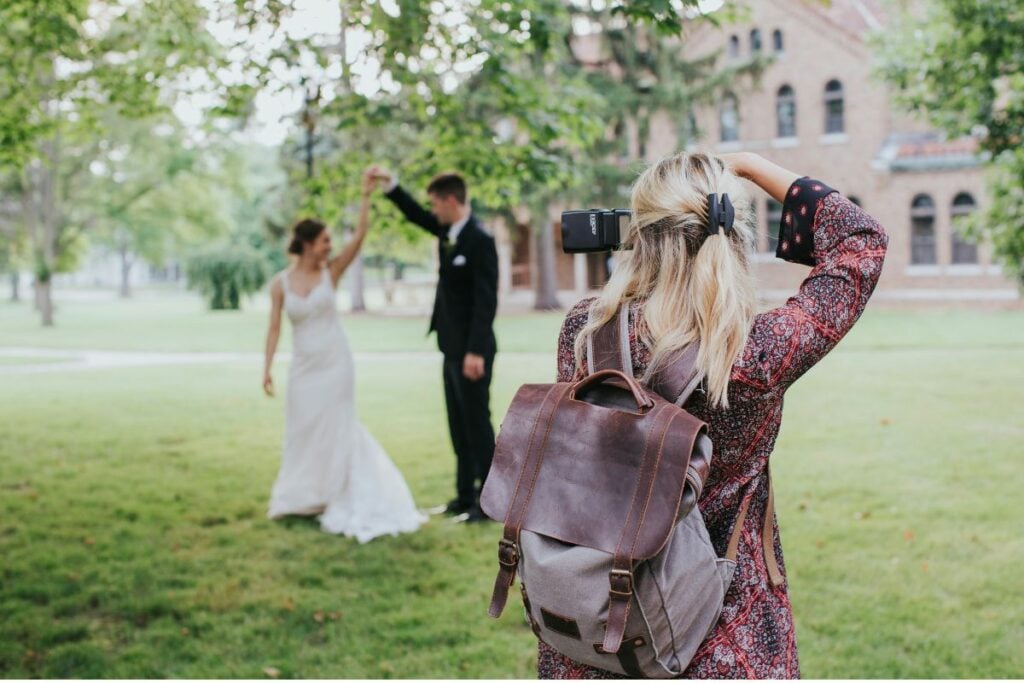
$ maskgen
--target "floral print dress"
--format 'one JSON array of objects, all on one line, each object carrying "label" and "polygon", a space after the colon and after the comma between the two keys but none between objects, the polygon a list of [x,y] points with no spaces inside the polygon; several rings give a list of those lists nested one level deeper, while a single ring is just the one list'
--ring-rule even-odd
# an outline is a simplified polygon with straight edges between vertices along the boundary
[{"label": "floral print dress", "polygon": [[[773,586],[769,576],[761,541],[769,492],[768,462],[781,425],[783,396],[793,382],[831,351],[859,318],[880,276],[888,239],[882,227],[860,208],[823,183],[802,177],[789,188],[784,204],[777,255],[785,260],[814,266],[797,293],[782,306],[756,316],[747,343],[732,369],[728,409],[712,408],[698,390],[687,403],[687,410],[707,423],[716,454],[699,505],[716,551],[723,556],[744,499],[752,498],[738,549],[738,566],[718,622],[684,672],[683,678],[799,678],[799,666],[791,605],[785,583]],[[586,323],[592,298],[576,304],[564,320],[558,344],[558,382],[578,380],[573,341]],[[579,664],[540,642],[537,674],[542,678],[617,678],[616,674]],[[650,358],[649,350],[638,340],[632,321],[638,319],[643,303],[637,303],[631,312],[630,341],[635,375],[642,375]],[[771,523],[776,558],[784,577],[786,568],[776,522]]]}]

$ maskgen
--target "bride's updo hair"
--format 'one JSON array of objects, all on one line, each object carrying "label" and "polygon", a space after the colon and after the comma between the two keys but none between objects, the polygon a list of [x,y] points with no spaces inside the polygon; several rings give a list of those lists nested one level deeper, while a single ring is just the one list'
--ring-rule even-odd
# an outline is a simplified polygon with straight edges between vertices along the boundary
[{"label": "bride's updo hair", "polygon": [[294,225],[292,229],[292,238],[288,248],[288,254],[302,255],[303,251],[303,245],[314,241],[326,228],[325,224],[315,219],[307,218],[301,220]]}]

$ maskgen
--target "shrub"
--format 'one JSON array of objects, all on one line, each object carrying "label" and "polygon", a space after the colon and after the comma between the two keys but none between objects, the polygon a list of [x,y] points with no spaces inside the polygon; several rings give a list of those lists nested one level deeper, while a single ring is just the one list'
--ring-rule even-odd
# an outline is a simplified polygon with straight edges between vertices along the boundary
[{"label": "shrub", "polygon": [[208,299],[211,310],[239,310],[241,297],[259,291],[269,277],[269,266],[264,255],[247,245],[233,244],[223,244],[209,247],[192,255],[186,262],[186,274],[190,288],[197,290]]}]

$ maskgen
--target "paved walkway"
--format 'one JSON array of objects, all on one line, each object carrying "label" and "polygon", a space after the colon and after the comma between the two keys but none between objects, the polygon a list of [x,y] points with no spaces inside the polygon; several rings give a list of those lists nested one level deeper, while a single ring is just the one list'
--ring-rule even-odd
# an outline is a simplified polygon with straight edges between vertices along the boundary
[{"label": "paved walkway", "polygon": [[[259,365],[264,360],[261,352],[168,352],[122,351],[78,349],[44,349],[25,347],[0,347],[0,376],[121,368],[186,365],[241,363]],[[369,361],[440,361],[442,355],[436,351],[419,351],[367,352],[353,353],[356,362]],[[499,355],[548,357],[550,355],[537,352],[503,352]],[[278,352],[275,361],[290,361],[290,352]],[[3,358],[16,358],[19,362],[11,364],[4,363]]]}]

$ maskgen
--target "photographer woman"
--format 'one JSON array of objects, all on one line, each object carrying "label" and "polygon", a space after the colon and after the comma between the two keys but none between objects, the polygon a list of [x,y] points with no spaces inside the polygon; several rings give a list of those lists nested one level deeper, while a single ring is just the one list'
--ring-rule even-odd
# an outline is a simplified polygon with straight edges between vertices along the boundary
[{"label": "photographer woman", "polygon": [[[771,495],[768,463],[781,421],[783,396],[790,385],[835,347],[860,316],[881,273],[888,235],[874,219],[824,183],[796,175],[757,155],[744,153],[716,156],[680,153],[651,166],[637,179],[632,192],[633,215],[622,260],[599,298],[583,300],[568,313],[558,341],[558,382],[580,380],[586,373],[587,338],[625,303],[630,305],[629,343],[636,377],[646,381],[673,354],[689,344],[699,344],[698,367],[704,379],[685,409],[708,424],[715,455],[699,503],[715,550],[722,556],[736,523],[742,524],[735,575],[718,622],[689,663],[684,678],[798,678],[799,674],[793,619],[786,587],[782,551],[774,518],[767,519]],[[754,212],[740,177],[749,179],[777,201],[784,203],[777,255],[786,260],[814,266],[797,293],[782,306],[758,315],[749,257],[755,237]],[[540,642],[538,669],[540,678],[610,678],[616,675],[578,664]],[[736,210],[732,228],[708,230],[709,196],[727,194]],[[743,500],[752,499],[745,517],[738,519]]]}]

